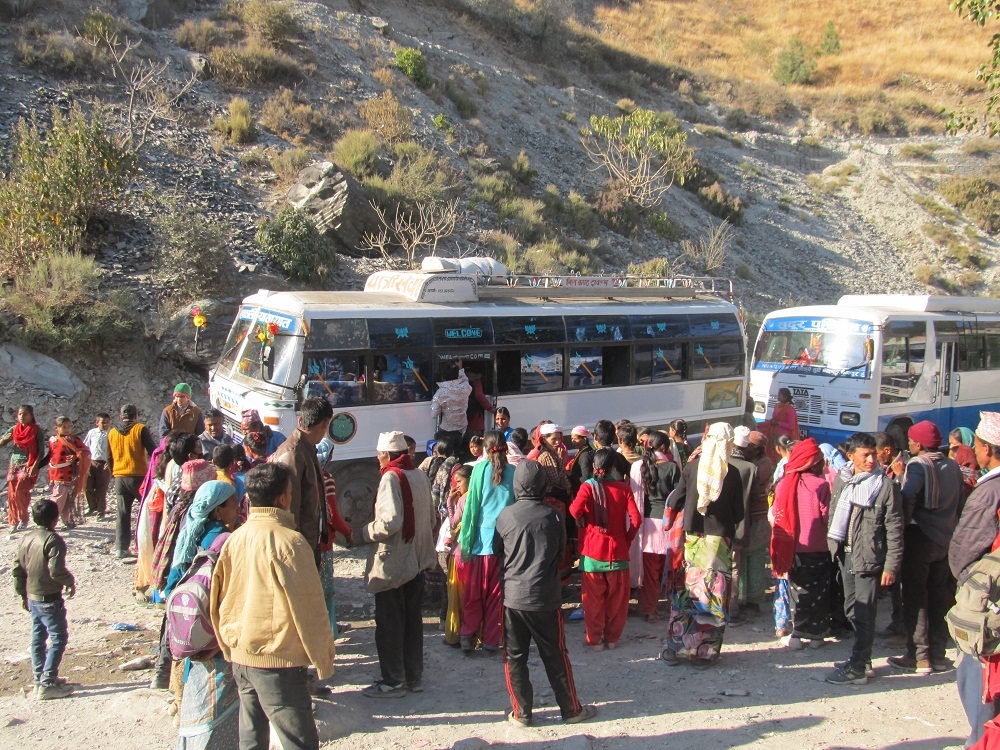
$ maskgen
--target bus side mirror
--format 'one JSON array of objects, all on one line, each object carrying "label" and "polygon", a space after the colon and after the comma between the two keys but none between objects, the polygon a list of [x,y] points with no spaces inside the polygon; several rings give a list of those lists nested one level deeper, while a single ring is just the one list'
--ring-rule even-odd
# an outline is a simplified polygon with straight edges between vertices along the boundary
[{"label": "bus side mirror", "polygon": [[262,379],[270,382],[273,376],[274,360],[273,348],[269,345],[263,348],[261,362]]}]

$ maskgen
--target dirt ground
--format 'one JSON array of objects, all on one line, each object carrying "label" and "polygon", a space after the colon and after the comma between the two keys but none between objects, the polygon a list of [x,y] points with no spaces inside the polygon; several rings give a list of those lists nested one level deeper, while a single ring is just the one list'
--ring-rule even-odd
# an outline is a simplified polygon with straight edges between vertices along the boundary
[{"label": "dirt ground", "polygon": [[[574,726],[562,726],[538,658],[530,660],[536,693],[535,728],[516,728],[502,720],[509,705],[500,657],[467,657],[443,644],[433,615],[425,619],[425,692],[379,703],[358,692],[378,675],[370,600],[361,581],[364,549],[342,550],[337,566],[339,619],[353,626],[338,646],[337,671],[329,683],[331,692],[314,700],[324,747],[366,750],[397,748],[448,748],[461,738],[478,737],[495,747],[531,750],[561,746],[564,738],[586,733],[593,748],[768,748],[778,750],[807,748],[929,750],[961,745],[968,729],[954,683],[954,673],[920,677],[892,673],[885,658],[899,652],[878,641],[874,655],[879,677],[864,687],[837,687],[821,681],[832,662],[846,657],[850,641],[830,642],[824,649],[788,652],[777,645],[769,612],[727,630],[722,660],[708,671],[668,666],[656,659],[664,626],[630,617],[619,649],[595,654],[584,650],[582,621],[567,623],[567,637],[579,696],[601,710],[595,722]],[[68,746],[123,750],[170,747],[177,741],[163,692],[148,690],[149,671],[119,671],[118,666],[150,651],[157,641],[160,609],[135,603],[131,594],[132,569],[111,556],[112,521],[93,521],[65,535],[69,546],[68,565],[77,577],[79,594],[68,602],[71,638],[62,673],[78,687],[71,699],[40,704],[21,691],[30,684],[30,620],[9,587],[0,604],[0,748],[62,749]],[[7,580],[17,540],[0,536],[0,572]],[[137,626],[137,630],[113,631],[115,623]],[[884,600],[879,626],[886,624],[888,600]]]}]

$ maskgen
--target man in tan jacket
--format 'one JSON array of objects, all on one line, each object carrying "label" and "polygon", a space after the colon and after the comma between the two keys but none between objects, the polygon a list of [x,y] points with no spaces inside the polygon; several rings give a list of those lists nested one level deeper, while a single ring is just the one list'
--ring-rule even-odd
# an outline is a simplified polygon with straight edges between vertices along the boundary
[{"label": "man in tan jacket", "polygon": [[413,466],[403,432],[394,431],[380,434],[376,448],[381,474],[374,510],[374,520],[363,529],[364,542],[374,543],[370,549],[366,571],[366,589],[375,596],[375,638],[382,678],[362,691],[365,696],[375,698],[396,698],[404,696],[407,691],[422,692],[423,650],[422,600],[423,596],[423,571],[435,565],[434,538],[435,509],[427,476]]},{"label": "man in tan jacket", "polygon": [[214,570],[211,594],[211,618],[224,657],[231,662],[240,697],[240,750],[267,750],[269,743],[268,722],[273,726],[285,750],[317,750],[319,743],[307,681],[307,667],[313,664],[322,680],[333,675],[334,643],[320,580],[309,544],[295,528],[294,516],[288,511],[291,501],[291,473],[284,465],[267,463],[257,466],[246,475],[246,487],[251,506],[247,522],[234,532],[223,547]]}]

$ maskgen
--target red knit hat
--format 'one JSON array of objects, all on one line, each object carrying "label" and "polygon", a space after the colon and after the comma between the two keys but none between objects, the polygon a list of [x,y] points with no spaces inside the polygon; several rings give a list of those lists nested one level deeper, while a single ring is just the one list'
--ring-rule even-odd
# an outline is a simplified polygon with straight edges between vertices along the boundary
[{"label": "red knit hat", "polygon": [[908,437],[926,450],[937,450],[942,445],[942,437],[939,428],[933,423],[927,420],[924,420],[913,425],[909,430]]}]

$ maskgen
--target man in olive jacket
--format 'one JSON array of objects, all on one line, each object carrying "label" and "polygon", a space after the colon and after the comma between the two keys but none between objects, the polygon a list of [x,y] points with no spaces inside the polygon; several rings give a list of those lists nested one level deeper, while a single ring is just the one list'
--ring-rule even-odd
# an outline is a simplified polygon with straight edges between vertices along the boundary
[{"label": "man in olive jacket", "polygon": [[854,625],[855,639],[850,659],[836,664],[834,670],[826,676],[826,681],[835,684],[866,684],[871,674],[870,663],[877,611],[877,597],[879,585],[889,587],[895,582],[900,572],[903,549],[903,524],[901,495],[899,489],[882,471],[876,460],[876,442],[874,437],[866,433],[856,433],[848,439],[846,446],[849,463],[839,472],[833,486],[828,535],[832,551],[839,563],[844,585],[846,615]]},{"label": "man in olive jacket", "polygon": [[292,497],[290,511],[295,519],[298,531],[302,534],[313,551],[317,566],[319,568],[319,541],[329,531],[325,512],[326,504],[324,484],[317,456],[317,447],[326,435],[333,415],[332,407],[327,400],[320,398],[308,398],[303,401],[298,422],[299,426],[287,440],[279,446],[268,461],[284,465],[292,471]]},{"label": "man in olive jacket", "polygon": [[363,541],[372,543],[366,568],[366,589],[375,596],[375,639],[382,678],[361,692],[372,698],[399,698],[409,692],[422,692],[423,652],[423,623],[422,618],[423,572],[435,565],[434,532],[436,513],[429,481],[425,473],[414,467],[402,431],[380,433],[376,448],[381,474],[374,510],[374,520],[363,529]]}]

